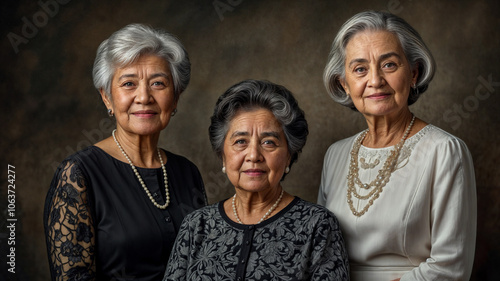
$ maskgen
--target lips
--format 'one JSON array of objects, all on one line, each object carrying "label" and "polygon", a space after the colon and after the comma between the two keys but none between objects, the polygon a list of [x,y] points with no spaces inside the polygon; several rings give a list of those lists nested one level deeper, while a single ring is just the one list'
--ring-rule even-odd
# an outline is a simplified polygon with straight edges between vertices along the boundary
[{"label": "lips", "polygon": [[242,172],[249,176],[259,176],[265,174],[265,171],[260,169],[249,169]]},{"label": "lips", "polygon": [[146,118],[151,117],[157,114],[155,111],[151,110],[140,110],[132,113],[132,115],[136,116],[137,117]]},{"label": "lips", "polygon": [[391,95],[388,93],[377,93],[367,96],[368,99],[375,99],[375,100],[379,99],[383,99]]}]

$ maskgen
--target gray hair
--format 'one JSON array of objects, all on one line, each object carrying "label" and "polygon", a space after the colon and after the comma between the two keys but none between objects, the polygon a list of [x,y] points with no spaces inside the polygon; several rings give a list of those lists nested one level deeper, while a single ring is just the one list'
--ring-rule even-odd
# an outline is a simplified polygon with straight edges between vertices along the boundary
[{"label": "gray hair", "polygon": [[222,158],[224,142],[229,128],[229,123],[239,110],[250,110],[262,108],[270,111],[281,125],[287,141],[288,151],[291,157],[290,167],[297,160],[298,156],[306,142],[308,131],[308,125],[303,112],[291,92],[284,87],[267,81],[251,80],[245,80],[229,88],[225,93],[221,95],[216,103],[209,128],[209,135],[213,150],[215,151],[219,158]]},{"label": "gray hair", "polygon": [[130,24],[115,32],[107,39],[102,42],[98,49],[93,68],[93,76],[94,86],[99,90],[103,89],[106,94],[110,98],[111,90],[111,84],[116,68],[125,66],[137,60],[141,55],[150,54],[163,58],[168,62],[173,81],[175,98],[177,100],[188,84],[190,79],[190,62],[187,53],[182,44],[176,37],[171,34],[161,30],[154,29],[148,26],[140,24]]},{"label": "gray hair", "polygon": [[435,62],[431,53],[416,30],[401,18],[389,13],[373,11],[365,11],[355,15],[343,24],[333,41],[327,64],[324,71],[323,80],[326,88],[331,97],[337,102],[345,106],[355,109],[354,104],[339,82],[345,79],[345,66],[346,54],[345,49],[350,39],[356,34],[365,30],[374,31],[387,31],[396,35],[409,62],[411,69],[418,68],[418,75],[416,85],[410,92],[408,100],[408,106],[417,101],[421,94],[425,92],[435,73]]}]

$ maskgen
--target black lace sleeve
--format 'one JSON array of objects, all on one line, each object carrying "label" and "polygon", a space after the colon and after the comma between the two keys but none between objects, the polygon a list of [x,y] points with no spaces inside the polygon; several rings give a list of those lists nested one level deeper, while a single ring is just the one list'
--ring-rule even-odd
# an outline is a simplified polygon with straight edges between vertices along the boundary
[{"label": "black lace sleeve", "polygon": [[76,161],[66,160],[59,167],[53,179],[46,199],[44,211],[44,222],[50,270],[53,281],[58,280],[77,280],[82,281],[91,280],[95,280],[95,235],[92,216],[89,208],[87,187],[85,182],[85,178],[82,173]]}]

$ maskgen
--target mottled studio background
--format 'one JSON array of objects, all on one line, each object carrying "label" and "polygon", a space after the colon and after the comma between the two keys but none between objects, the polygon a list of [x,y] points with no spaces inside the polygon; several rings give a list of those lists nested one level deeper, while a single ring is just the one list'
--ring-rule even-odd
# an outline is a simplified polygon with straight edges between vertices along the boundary
[{"label": "mottled studio background", "polygon": [[[478,192],[478,235],[473,280],[499,280],[500,250],[500,160],[500,67],[499,51],[500,2],[496,0],[465,1],[395,0],[338,1],[254,1],[247,0],[161,1],[114,1],[52,0],[24,1],[1,1],[1,83],[0,120],[1,124],[0,155],[0,276],[1,280],[48,280],[49,274],[42,222],[43,203],[55,166],[69,154],[110,135],[109,123],[105,108],[92,84],[91,71],[96,49],[101,41],[126,24],[140,22],[163,28],[177,35],[188,49],[192,65],[192,80],[186,91],[181,97],[177,114],[159,139],[161,146],[189,158],[200,168],[211,203],[232,195],[233,189],[220,171],[221,165],[210,149],[207,133],[212,108],[218,96],[232,84],[248,78],[267,79],[287,87],[295,94],[310,124],[310,136],[301,156],[284,183],[285,190],[311,201],[316,201],[323,156],[330,143],[352,135],[366,127],[360,115],[333,102],[327,95],[322,83],[322,73],[333,37],[343,22],[357,12],[368,9],[388,10],[404,18],[418,30],[434,54],[439,69],[428,91],[411,109],[417,116],[454,134],[466,142],[474,158]],[[7,240],[7,164],[15,166],[16,201],[15,206],[16,274],[6,272]]]}]

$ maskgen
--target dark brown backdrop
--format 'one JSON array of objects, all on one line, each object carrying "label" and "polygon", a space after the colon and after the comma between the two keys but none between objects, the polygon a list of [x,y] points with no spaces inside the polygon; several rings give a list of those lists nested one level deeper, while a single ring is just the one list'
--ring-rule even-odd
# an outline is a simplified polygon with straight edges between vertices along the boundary
[{"label": "dark brown backdrop", "polygon": [[[403,17],[420,32],[435,56],[438,66],[436,76],[428,91],[411,109],[417,116],[458,136],[468,144],[475,162],[478,199],[478,235],[473,280],[498,280],[500,258],[500,188],[498,171],[500,151],[500,117],[499,113],[500,69],[499,51],[500,3],[495,0],[463,1],[400,0],[350,1],[259,1],[242,0],[168,1],[115,1],[51,0],[31,1],[23,0],[3,2],[1,10],[1,92],[0,115],[3,127],[0,142],[1,159],[0,222],[0,276],[15,280],[48,280],[48,268],[42,224],[43,201],[55,167],[66,156],[109,135],[111,123],[92,83],[91,68],[98,44],[116,30],[129,23],[140,22],[163,28],[177,35],[188,49],[192,64],[192,79],[179,104],[179,111],[161,137],[161,146],[191,159],[199,168],[204,178],[210,202],[215,202],[232,195],[233,189],[220,170],[221,164],[211,151],[207,135],[210,114],[218,96],[230,85],[247,78],[266,79],[286,86],[296,95],[310,125],[310,136],[301,156],[284,183],[286,190],[307,200],[316,201],[323,155],[332,142],[352,135],[366,127],[361,116],[334,103],[326,94],[321,77],[331,42],[340,25],[353,14],[366,9],[387,10]],[[16,199],[14,216],[17,220],[15,234],[16,274],[7,271],[6,257],[10,254],[8,221],[7,182],[8,164],[15,166]]]}]

